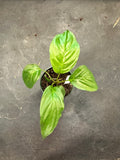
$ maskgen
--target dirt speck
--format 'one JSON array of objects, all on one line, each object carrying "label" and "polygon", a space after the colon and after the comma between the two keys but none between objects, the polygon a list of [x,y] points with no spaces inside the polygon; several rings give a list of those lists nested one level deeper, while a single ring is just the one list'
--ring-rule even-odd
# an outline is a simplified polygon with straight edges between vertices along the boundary
[{"label": "dirt speck", "polygon": [[84,20],[82,19],[84,18],[80,18],[80,21]]},{"label": "dirt speck", "polygon": [[33,35],[36,36],[37,36],[37,34]]}]

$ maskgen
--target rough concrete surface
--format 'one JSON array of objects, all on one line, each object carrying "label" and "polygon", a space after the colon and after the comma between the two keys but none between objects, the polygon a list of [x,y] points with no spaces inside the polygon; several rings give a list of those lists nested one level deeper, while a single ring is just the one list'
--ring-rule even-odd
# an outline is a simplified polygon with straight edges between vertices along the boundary
[{"label": "rough concrete surface", "polygon": [[[119,160],[120,156],[120,23],[113,29],[113,24],[120,15],[120,1],[114,0],[55,0],[8,0],[1,0],[0,3],[0,160]],[[26,88],[22,79],[22,70],[27,64],[34,63],[40,63],[41,68],[45,69],[51,66],[49,59],[49,46],[51,41],[56,34],[64,32],[66,29],[71,30],[75,35],[81,47],[81,53],[76,67],[83,64],[87,65],[89,69],[93,72],[99,87],[99,91],[91,93],[79,90],[74,88],[69,96],[65,98],[65,109],[56,129],[50,136],[43,141],[40,133],[39,118],[39,107],[42,94],[38,81],[35,86],[31,89]]]}]

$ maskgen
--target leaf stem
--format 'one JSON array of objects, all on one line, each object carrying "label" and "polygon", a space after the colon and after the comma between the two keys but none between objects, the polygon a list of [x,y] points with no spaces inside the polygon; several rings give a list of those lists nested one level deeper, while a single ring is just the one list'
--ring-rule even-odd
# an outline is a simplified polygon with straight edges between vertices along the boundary
[{"label": "leaf stem", "polygon": [[52,87],[55,83],[54,81],[52,84]]},{"label": "leaf stem", "polygon": [[56,83],[58,84],[63,83],[67,81],[69,80],[63,80],[59,79],[60,75],[60,72],[57,77],[58,78],[52,78],[48,72],[43,69],[40,69],[47,74],[51,81],[52,80],[53,81],[52,86]]},{"label": "leaf stem", "polygon": [[59,83],[57,84],[62,83],[70,80],[62,80],[64,81],[60,81],[56,82]]},{"label": "leaf stem", "polygon": [[54,82],[55,82],[53,78],[52,78],[48,72],[42,69],[40,70],[44,71],[49,77],[51,81],[52,80]]},{"label": "leaf stem", "polygon": [[57,80],[59,79],[60,73],[58,73]]}]

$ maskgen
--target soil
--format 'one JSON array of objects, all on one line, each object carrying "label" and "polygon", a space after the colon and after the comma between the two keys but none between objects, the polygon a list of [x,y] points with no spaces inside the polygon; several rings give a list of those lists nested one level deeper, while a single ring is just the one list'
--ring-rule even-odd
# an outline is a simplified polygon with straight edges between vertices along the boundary
[{"label": "soil", "polygon": [[[49,78],[47,74],[45,73],[44,73],[41,78],[40,84],[43,91],[44,91],[47,86],[51,85],[53,81],[50,80],[49,82],[45,79]],[[57,84],[58,85],[62,85],[64,88],[66,93],[65,94],[66,97],[71,91],[73,87],[72,84],[68,83],[70,84],[64,84],[64,81],[63,83]],[[50,75],[52,78],[57,78],[58,74],[54,72],[52,67],[50,68],[47,70],[46,70]],[[59,79],[63,80],[61,81],[65,80],[68,75],[72,75],[71,74],[70,72],[66,72],[68,73],[60,74]],[[55,83],[53,86],[57,86],[56,85]]]}]

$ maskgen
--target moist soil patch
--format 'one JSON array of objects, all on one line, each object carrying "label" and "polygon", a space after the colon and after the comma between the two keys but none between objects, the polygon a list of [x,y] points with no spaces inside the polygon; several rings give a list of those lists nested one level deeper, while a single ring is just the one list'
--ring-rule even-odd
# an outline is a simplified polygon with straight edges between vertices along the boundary
[{"label": "moist soil patch", "polygon": [[[52,85],[53,80],[52,82],[50,79],[48,83],[48,80],[49,78],[47,74],[44,72],[44,73],[41,78],[40,84],[43,91],[46,90],[44,89],[50,85]],[[66,93],[65,94],[66,97],[71,91],[73,87],[72,84],[68,83],[70,84],[59,83],[61,84],[55,84],[52,86],[61,85],[64,87]],[[52,78],[57,78],[58,74],[54,72],[52,67],[47,70],[45,71],[48,72]],[[67,76],[72,74],[70,72],[66,72],[68,73],[60,74],[59,79],[63,80],[61,81],[66,80]]]}]

